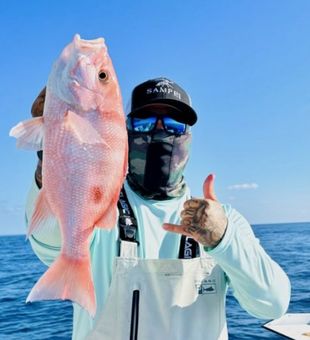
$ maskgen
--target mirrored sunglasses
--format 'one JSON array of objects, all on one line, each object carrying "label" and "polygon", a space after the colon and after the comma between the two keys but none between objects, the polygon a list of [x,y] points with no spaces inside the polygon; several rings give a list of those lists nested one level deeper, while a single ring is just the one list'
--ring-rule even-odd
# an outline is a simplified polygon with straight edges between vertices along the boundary
[{"label": "mirrored sunglasses", "polygon": [[159,119],[162,121],[162,124],[165,130],[170,133],[179,135],[185,133],[187,125],[184,123],[177,121],[170,117],[164,116],[148,116],[150,117],[141,118],[135,117],[131,117],[131,127],[133,131],[138,132],[150,132],[154,130],[156,126]]}]

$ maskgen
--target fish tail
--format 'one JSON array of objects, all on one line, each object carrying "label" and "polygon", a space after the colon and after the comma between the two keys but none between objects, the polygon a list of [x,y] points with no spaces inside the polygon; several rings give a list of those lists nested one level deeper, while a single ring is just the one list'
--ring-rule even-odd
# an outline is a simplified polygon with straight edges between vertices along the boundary
[{"label": "fish tail", "polygon": [[92,317],[94,317],[96,312],[96,302],[94,288],[91,271],[90,260],[89,254],[87,258],[79,259],[74,259],[70,258],[64,254],[60,254],[60,255],[34,286],[28,296],[26,302],[31,302],[41,300],[51,300],[60,299],[65,300],[67,299],[77,303],[82,307],[87,310]]}]

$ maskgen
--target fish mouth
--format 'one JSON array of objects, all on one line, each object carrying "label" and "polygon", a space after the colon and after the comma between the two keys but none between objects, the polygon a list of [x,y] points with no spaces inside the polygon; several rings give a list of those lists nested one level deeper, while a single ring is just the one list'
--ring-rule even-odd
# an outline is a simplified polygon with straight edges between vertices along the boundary
[{"label": "fish mouth", "polygon": [[104,46],[105,40],[104,38],[100,37],[99,38],[90,40],[82,39],[80,35],[79,34],[75,34],[74,39],[78,44],[88,47],[88,46],[91,47],[96,46],[94,45]]}]

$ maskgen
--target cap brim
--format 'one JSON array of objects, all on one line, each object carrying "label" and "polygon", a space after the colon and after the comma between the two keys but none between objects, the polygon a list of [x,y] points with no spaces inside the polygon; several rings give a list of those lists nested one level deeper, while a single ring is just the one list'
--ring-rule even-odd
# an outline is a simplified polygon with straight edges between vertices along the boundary
[{"label": "cap brim", "polygon": [[197,120],[197,115],[195,111],[188,105],[182,102],[176,100],[170,99],[160,99],[158,98],[153,101],[151,101],[146,105],[141,106],[130,112],[128,116],[143,116],[147,112],[151,111],[152,107],[154,108],[155,104],[163,104],[171,109],[169,115],[174,118],[191,126],[195,124]]}]

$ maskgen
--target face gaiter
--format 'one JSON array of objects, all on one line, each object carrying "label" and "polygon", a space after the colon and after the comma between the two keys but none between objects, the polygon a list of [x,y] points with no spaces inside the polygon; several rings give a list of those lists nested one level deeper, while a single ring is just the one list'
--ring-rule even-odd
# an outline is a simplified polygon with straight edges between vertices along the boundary
[{"label": "face gaiter", "polygon": [[181,135],[173,135],[163,130],[159,130],[151,134],[134,132],[128,131],[129,141],[129,172],[127,178],[131,187],[142,196],[151,199],[164,200],[181,196],[185,190],[185,184],[183,176],[184,169],[188,160],[191,141],[191,132]]}]

